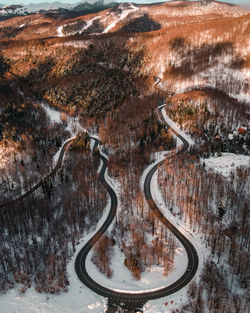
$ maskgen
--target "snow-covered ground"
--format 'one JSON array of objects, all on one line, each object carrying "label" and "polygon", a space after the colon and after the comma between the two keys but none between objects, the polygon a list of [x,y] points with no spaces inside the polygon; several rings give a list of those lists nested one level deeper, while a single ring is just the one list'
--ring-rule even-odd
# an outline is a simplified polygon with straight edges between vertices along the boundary
[{"label": "snow-covered ground", "polygon": [[[98,271],[97,267],[91,261],[92,252],[89,253],[86,262],[86,266],[89,274],[99,283],[113,290],[131,292],[140,292],[158,289],[169,285],[178,279],[185,272],[187,265],[187,257],[185,249],[181,246],[176,249],[176,256],[174,262],[174,269],[169,273],[167,277],[163,276],[164,267],[158,266],[153,266],[149,269],[147,269],[143,272],[139,281],[134,279],[128,269],[124,265],[124,255],[116,245],[112,257],[112,261],[111,268],[113,272],[113,276],[110,280],[104,275]],[[174,152],[162,151],[155,153],[154,158],[157,160],[149,166],[143,174],[141,182],[142,185],[147,174],[154,165],[160,161],[166,158],[166,156]],[[110,184],[115,185],[115,190],[119,190],[119,187],[113,182]],[[106,179],[110,180],[106,174]],[[147,311],[151,313],[155,311]],[[187,137],[185,133],[182,134]],[[190,143],[192,141],[188,138]],[[119,200],[119,193],[118,198]]]},{"label": "snow-covered ground", "polygon": [[[22,313],[41,312],[45,313],[74,312],[99,313],[105,311],[106,304],[104,299],[94,293],[83,285],[78,279],[75,272],[74,267],[75,258],[80,250],[102,224],[107,217],[110,206],[110,199],[102,216],[97,226],[91,233],[85,235],[83,239],[76,249],[74,257],[69,263],[67,268],[70,283],[68,292],[57,295],[51,295],[39,294],[31,287],[24,295],[19,293],[17,289],[11,290],[5,294],[0,296],[0,311],[7,313],[15,312]],[[185,250],[181,247],[177,248],[173,271],[166,277],[163,276],[163,268],[159,266],[152,266],[150,270],[142,273],[140,281],[134,280],[130,272],[124,265],[124,256],[115,245],[112,261],[113,278],[108,279],[96,269],[96,266],[90,261],[92,253],[87,256],[87,268],[90,275],[98,282],[111,289],[138,292],[145,290],[157,289],[169,285],[178,279],[184,272],[187,266],[187,258]],[[196,280],[199,275],[201,266],[207,252],[201,239],[195,230],[190,230],[188,225],[175,218],[166,206],[158,186],[157,177],[157,170],[151,181],[151,188],[153,199],[164,214],[179,230],[185,234],[197,249],[199,257],[199,268],[195,278]],[[207,169],[211,169],[219,172],[226,176],[230,174],[231,170],[241,166],[250,166],[250,157],[228,153],[224,153],[221,157],[214,157],[204,160]],[[144,313],[169,313],[183,304],[188,301],[187,290],[187,286],[171,296],[147,302],[144,308]],[[142,185],[146,175],[155,164],[174,153],[174,152],[163,151],[157,152],[154,156],[156,161],[149,166],[144,173],[141,181]],[[52,122],[61,122],[60,112],[44,107]],[[78,120],[69,119],[67,128],[74,134],[80,126]],[[163,117],[171,126],[179,131],[178,127],[169,119],[164,109],[163,112]],[[112,185],[115,190],[119,190],[117,183],[106,174],[106,178]],[[181,132],[191,145],[193,142],[185,133]]]},{"label": "snow-covered ground", "polygon": [[[63,28],[68,25],[66,24],[64,25],[59,26],[57,29],[57,36],[60,37],[68,36],[73,35],[78,33],[81,34],[92,25],[94,21],[100,18],[101,17],[97,16],[93,18],[85,22],[87,23],[82,27],[75,31],[69,32],[65,35],[63,31]],[[75,23],[67,24],[70,25],[78,24],[77,23],[77,22]]]},{"label": "snow-covered ground", "polygon": [[63,37],[64,36],[63,31],[63,25],[59,26],[57,29],[57,33],[58,37]]},{"label": "snow-covered ground", "polygon": [[[208,250],[206,250],[205,245],[201,237],[198,237],[198,232],[194,229],[190,229],[189,225],[183,222],[172,214],[165,204],[165,202],[158,186],[157,175],[158,177],[158,169],[152,177],[151,186],[151,191],[153,199],[162,212],[174,226],[175,226],[189,239],[196,249],[198,254],[199,260],[199,264],[197,272],[193,280],[198,280],[202,267],[205,258],[208,254]],[[172,313],[175,309],[179,309],[183,304],[188,303],[188,296],[187,292],[188,288],[188,285],[182,289],[172,295],[160,299],[148,301],[144,307],[144,313]],[[186,269],[187,263],[187,256],[183,254],[179,265],[179,271]]]},{"label": "snow-covered ground", "polygon": [[217,156],[211,157],[207,159],[201,159],[202,164],[204,162],[207,170],[211,170],[221,174],[226,177],[230,176],[230,174],[240,167],[250,167],[250,156],[233,154],[234,153],[223,153],[222,156]]},{"label": "snow-covered ground", "polygon": [[70,117],[68,115],[67,124],[66,130],[67,130],[74,136],[76,135],[78,131],[87,131],[86,128],[83,127],[80,123],[78,118]]},{"label": "snow-covered ground", "polygon": [[134,12],[138,10],[138,8],[131,3],[129,6],[124,8],[122,4],[121,3],[120,8],[122,8],[122,12],[118,18],[119,19],[117,19],[109,25],[107,26],[103,32],[103,33],[107,33],[108,32],[113,28],[114,28],[116,24],[120,22],[120,21],[124,19],[132,12]]},{"label": "snow-covered ground", "polygon": [[68,292],[57,295],[52,295],[40,294],[35,291],[33,287],[29,289],[25,294],[20,294],[17,289],[13,289],[6,293],[7,294],[0,295],[0,313],[11,313],[15,312],[20,313],[94,313],[100,313],[105,311],[106,306],[104,298],[94,293],[79,281],[74,269],[75,259],[80,250],[102,225],[107,217],[110,206],[110,200],[109,200],[101,218],[96,227],[89,234],[85,234],[79,245],[77,245],[75,255],[69,263],[67,267],[69,282]]},{"label": "snow-covered ground", "polygon": [[[138,8],[132,4],[129,5],[124,7],[121,3],[120,7],[121,9],[121,13],[118,13],[108,12],[103,16],[95,16],[95,17],[88,20],[84,26],[75,31],[69,33],[68,32],[66,36],[63,31],[64,26],[67,26],[67,24],[59,26],[57,29],[57,35],[58,37],[62,37],[76,34],[77,33],[81,34],[90,27],[91,27],[96,20],[100,20],[101,24],[103,25],[107,25],[105,29],[104,28],[103,33],[107,33],[113,29],[117,24],[118,23],[126,18],[129,14],[138,10]],[[110,20],[110,23],[107,23],[107,20]],[[73,22],[72,25],[74,24]]]},{"label": "snow-covered ground", "polygon": [[[157,170],[152,179],[151,184],[151,188],[152,196],[157,205],[168,219],[192,242],[196,249],[198,253],[199,259],[199,267],[197,272],[194,278],[194,281],[198,279],[205,255],[207,254],[204,244],[195,231],[190,229],[188,225],[186,225],[181,221],[177,218],[173,216],[169,209],[165,206],[163,198],[158,186],[157,177]],[[155,300],[148,301],[145,305],[143,309],[144,313],[170,313],[179,308],[184,304],[188,302],[188,297],[187,293],[188,285],[174,294],[166,297]],[[180,255],[177,255],[175,261],[175,267],[173,272],[173,277],[177,280],[178,276],[174,276],[174,273],[179,276],[186,269],[187,263],[187,257],[185,252]],[[144,178],[151,168],[163,158],[168,153],[164,152],[155,156],[159,158],[147,168],[143,175]],[[171,279],[171,274],[167,279]],[[179,248],[182,253],[183,250]],[[171,152],[167,152],[170,154]]]},{"label": "snow-covered ground", "polygon": [[82,49],[87,49],[92,42],[91,40],[74,40],[65,42],[61,43],[58,43],[54,44],[54,48],[55,47],[70,46],[75,48]]},{"label": "snow-covered ground", "polygon": [[155,265],[150,268],[146,268],[144,272],[141,275],[141,280],[136,280],[132,277],[131,273],[124,265],[124,255],[116,245],[114,248],[114,253],[112,257],[112,261],[111,268],[113,272],[113,275],[111,279],[108,279],[104,274],[100,273],[96,267],[91,260],[92,252],[87,256],[86,267],[89,274],[100,284],[108,288],[118,291],[123,291],[137,293],[135,292],[149,291],[156,290],[169,285],[177,280],[185,271],[187,264],[187,259],[185,250],[182,248],[176,248],[176,256],[174,262],[174,270],[169,273],[167,277],[163,277],[164,268],[160,266]]},{"label": "snow-covered ground", "polygon": [[[0,312],[7,313],[11,313],[15,312],[20,313],[70,313],[98,313],[105,312],[106,305],[104,297],[99,296],[86,287],[79,281],[74,269],[75,259],[80,250],[102,225],[107,217],[110,207],[110,198],[103,213],[102,217],[95,228],[89,233],[84,234],[83,238],[76,248],[76,251],[72,260],[68,263],[67,270],[69,282],[68,292],[55,295],[40,294],[32,287],[27,290],[25,294],[20,294],[17,288],[12,289],[5,294],[0,295]],[[55,110],[44,103],[43,102],[42,106],[48,115],[52,123],[57,122],[57,123],[61,122],[61,112]],[[67,116],[67,128],[72,134],[76,134],[79,129],[83,129],[78,120]],[[62,148],[62,146],[54,156],[53,162],[55,165],[57,161]],[[68,141],[69,139],[61,145]]]},{"label": "snow-covered ground", "polygon": [[63,119],[67,123],[66,130],[68,130],[72,135],[76,135],[79,130],[83,130],[86,131],[86,130],[80,123],[78,117],[75,118],[65,114],[63,111],[58,111],[47,104],[43,102],[42,101],[41,105],[45,111],[48,117],[49,117],[52,124],[55,123],[62,123]]},{"label": "snow-covered ground", "polygon": [[24,295],[19,293],[16,289],[13,289],[7,293],[0,296],[0,312],[5,313],[14,313],[12,312],[21,313],[69,313],[99,313],[105,311],[105,302],[103,298],[95,294],[75,278],[71,278],[69,290],[67,293],[63,293],[59,295],[51,295],[39,294],[32,288],[25,293]]},{"label": "snow-covered ground", "polygon": [[[202,235],[200,235],[197,228],[190,227],[188,220],[184,222],[178,218],[178,213],[174,217],[165,203],[163,196],[158,186],[157,175],[157,170],[151,181],[151,190],[154,201],[167,218],[190,240],[197,250],[199,258],[199,265],[198,270],[193,280],[198,280],[205,260],[207,259],[211,252],[207,246]],[[189,301],[187,292],[188,286],[170,296],[160,299],[148,301],[144,307],[144,313],[171,313],[178,309],[183,305]],[[206,168],[218,172],[227,177],[229,176],[232,168],[235,170],[239,166],[249,167],[250,156],[238,155],[230,153],[226,153],[219,157],[213,157],[202,161],[206,161]],[[235,291],[239,292],[241,289],[239,286],[235,286]],[[224,267],[226,266],[224,261],[221,261]],[[232,167],[231,167],[232,163],[236,164]],[[230,167],[230,171],[228,171],[228,167]],[[174,207],[173,212],[176,211]]]},{"label": "snow-covered ground", "polygon": [[[206,87],[210,88],[215,88],[225,92],[230,96],[244,102],[250,102],[250,94],[248,86],[250,81],[250,72],[244,69],[238,70],[230,68],[230,65],[233,60],[232,56],[226,54],[216,60],[218,64],[210,67],[203,71],[197,73],[187,79],[182,78],[181,80],[176,79],[172,81],[168,81],[158,83],[159,87],[164,90],[169,88],[174,91],[178,94],[197,88],[202,88]],[[160,55],[159,55],[155,65],[158,71],[157,75],[163,80],[165,69],[169,63],[174,64],[180,66],[181,58],[178,63],[176,54],[170,52],[167,58],[165,59]]]},{"label": "snow-covered ground", "polygon": [[45,111],[49,117],[52,123],[60,123],[62,122],[61,117],[61,112],[58,111],[52,108],[47,104],[45,102],[41,102],[41,105],[42,107]]},{"label": "snow-covered ground", "polygon": [[67,115],[67,116],[62,112],[58,111],[51,107],[47,104],[43,102],[42,101],[41,105],[43,109],[44,109],[52,124],[55,123],[62,123],[62,117],[64,114],[64,117],[67,121],[66,131],[67,129],[73,136],[70,138],[64,141],[61,146],[53,157],[53,165],[55,166],[57,162],[63,147],[65,143],[69,141],[70,139],[75,138],[75,136],[79,130],[85,130],[80,124],[78,118],[74,118]]},{"label": "snow-covered ground", "polygon": [[[189,225],[184,224],[178,217],[174,217],[166,205],[158,185],[157,177],[158,175],[158,169],[153,175],[150,186],[153,199],[157,206],[168,219],[174,225],[190,240],[196,249],[199,257],[199,265],[198,270],[194,278],[194,280],[198,279],[205,257],[208,253],[203,242],[201,237],[198,237],[197,233],[194,229],[190,229]],[[187,286],[172,295],[160,299],[148,301],[143,309],[145,313],[170,313],[179,308],[184,304],[188,302],[188,296],[187,292],[188,286]],[[175,267],[173,273],[176,273],[175,280],[177,280],[185,270],[187,266],[187,256],[183,247],[179,248],[183,253],[175,258]],[[146,176],[153,166],[167,157],[171,157],[174,153],[173,151],[162,151],[154,154],[155,162],[153,163],[144,171],[141,182],[141,186],[143,189],[143,184]],[[169,118],[164,109],[162,112],[165,120],[170,126],[179,132],[188,141],[190,145],[194,144],[193,140],[185,133],[179,129],[179,127]],[[177,139],[176,144],[177,147],[182,144]],[[180,261],[177,261],[178,257]],[[169,277],[171,280],[171,275]]]},{"label": "snow-covered ground", "polygon": [[153,11],[154,15],[160,15],[162,14],[167,15],[170,17],[176,17],[183,16],[183,15],[188,18],[190,16],[195,16],[209,14],[218,14],[218,12],[223,12],[224,17],[225,16],[239,16],[246,15],[249,11],[239,6],[234,6],[233,8],[230,6],[225,6],[223,3],[219,2],[211,2],[207,5],[206,6],[202,6],[199,1],[195,2],[191,2],[188,7],[184,8],[186,9],[181,11],[179,7],[175,8],[175,4],[181,5],[181,3],[186,4],[185,1],[171,1],[165,6],[160,6]]}]

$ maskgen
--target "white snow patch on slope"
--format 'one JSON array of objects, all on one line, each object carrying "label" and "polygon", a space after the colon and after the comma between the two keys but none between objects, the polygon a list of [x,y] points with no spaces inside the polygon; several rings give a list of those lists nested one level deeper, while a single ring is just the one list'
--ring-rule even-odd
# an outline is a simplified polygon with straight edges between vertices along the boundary
[{"label": "white snow patch on slope", "polygon": [[87,132],[86,128],[85,128],[80,124],[78,116],[77,118],[76,118],[68,116],[66,117],[68,117],[66,130],[68,130],[74,137],[79,131],[83,131]]},{"label": "white snow patch on slope", "polygon": [[81,282],[76,280],[74,282],[71,278],[69,292],[58,295],[53,295],[40,294],[35,291],[34,288],[30,288],[24,295],[20,294],[17,290],[12,289],[12,290],[5,294],[0,296],[0,300],[1,312],[8,313],[18,312],[19,313],[66,313],[96,313],[105,312],[105,304],[103,298],[95,294],[85,287],[83,285]]},{"label": "white snow patch on slope", "polygon": [[87,49],[92,41],[88,40],[74,40],[70,41],[62,43],[57,43],[53,46],[58,47],[67,46],[76,48],[81,49]]},{"label": "white snow patch on slope", "polygon": [[41,105],[47,114],[50,119],[52,123],[59,123],[63,122],[61,120],[60,114],[62,114],[58,111],[50,107],[50,106],[43,102],[41,102]]},{"label": "white snow patch on slope", "polygon": [[125,9],[123,9],[123,11],[118,19],[117,19],[112,23],[108,26],[107,26],[103,32],[103,33],[107,33],[108,32],[119,22],[127,17],[130,13],[135,11],[139,9],[138,8],[131,4],[129,8]]},{"label": "white snow patch on slope", "polygon": [[[86,23],[87,24],[82,27],[82,28],[72,32],[65,34],[63,32],[63,28],[68,25],[67,24],[59,26],[57,29],[57,36],[60,37],[68,36],[73,35],[78,33],[81,34],[88,28],[92,25],[94,21],[100,18],[100,16],[97,16],[87,21],[85,21]],[[69,25],[73,25],[78,23],[76,22],[74,23],[69,24]]]},{"label": "white snow patch on slope", "polygon": [[58,37],[63,37],[64,36],[63,31],[63,25],[59,26],[57,29],[57,33]]},{"label": "white snow patch on slope", "polygon": [[234,153],[223,153],[222,156],[216,156],[206,159],[201,159],[202,164],[205,161],[206,169],[210,169],[216,172],[221,174],[226,177],[229,177],[231,173],[235,171],[237,168],[242,167],[250,167],[250,156],[233,154]]},{"label": "white snow patch on slope", "polygon": [[248,71],[244,70],[240,70],[230,69],[227,64],[222,64],[222,60],[220,65],[213,66],[206,70],[194,75],[188,79],[184,79],[180,81],[177,80],[173,82],[172,89],[176,91],[179,94],[192,89],[197,88],[202,88],[207,87],[216,88],[223,91],[226,91],[230,96],[242,101],[250,102],[250,94],[249,89],[245,87],[248,86],[250,82],[250,75]]},{"label": "white snow patch on slope", "polygon": [[[75,118],[68,115],[67,116],[65,115],[67,120],[67,125],[65,129],[69,131],[72,135],[72,137],[64,141],[61,146],[58,150],[53,157],[53,165],[55,166],[58,160],[60,154],[65,143],[74,138],[78,131],[82,130],[86,131],[86,130],[80,123],[78,118]],[[65,114],[65,113],[61,111],[58,111],[51,107],[47,104],[41,101],[41,105],[50,119],[51,123],[62,123],[61,116],[61,114]]]},{"label": "white snow patch on slope", "polygon": [[94,18],[87,21],[86,23],[87,23],[79,32],[80,34],[84,32],[83,31],[90,27],[93,23],[95,20],[101,18],[98,16],[96,17],[94,17]]}]

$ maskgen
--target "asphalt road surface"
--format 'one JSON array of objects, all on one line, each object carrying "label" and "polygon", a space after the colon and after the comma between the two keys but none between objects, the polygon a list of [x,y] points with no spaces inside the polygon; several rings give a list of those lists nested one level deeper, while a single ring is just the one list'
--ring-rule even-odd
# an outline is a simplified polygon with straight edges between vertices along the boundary
[{"label": "asphalt road surface", "polygon": [[[130,303],[140,307],[149,300],[164,297],[172,294],[183,288],[183,287],[189,283],[196,273],[198,266],[198,255],[193,245],[162,213],[153,200],[150,188],[150,183],[153,175],[157,169],[165,160],[161,161],[153,167],[147,175],[144,184],[144,191],[146,199],[150,208],[154,213],[156,217],[160,219],[165,226],[172,232],[185,248],[188,258],[188,264],[185,273],[176,281],[170,285],[158,289],[154,291],[146,291],[133,293],[129,292],[121,292],[115,291],[101,285],[91,278],[86,269],[86,258],[89,252],[97,242],[107,229],[115,217],[117,209],[117,197],[114,191],[105,179],[106,163],[108,162],[104,156],[100,155],[103,163],[100,174],[100,178],[111,199],[111,205],[109,214],[104,223],[92,238],[84,246],[76,257],[75,266],[75,270],[80,280],[88,287],[99,295],[109,298],[109,301],[115,303],[126,303],[127,307]],[[189,145],[187,141],[176,131],[170,127],[168,128],[183,142],[182,149],[177,152],[177,154],[182,153],[188,149]],[[164,120],[162,113],[163,106],[159,108],[159,114],[162,121]]]},{"label": "asphalt road surface", "polygon": [[[43,180],[40,181],[40,182],[35,185],[29,190],[22,195],[17,198],[5,202],[0,204],[0,208],[1,210],[6,209],[10,206],[14,204],[23,200],[30,195],[41,186],[42,186]],[[70,145],[75,139],[75,137],[72,138],[65,142],[60,153],[57,163],[53,170],[47,175],[45,179],[49,178],[54,176],[59,169],[61,168],[64,155]]]},{"label": "asphalt road surface", "polygon": [[[150,188],[151,180],[156,170],[165,160],[161,161],[152,168],[147,175],[144,184],[144,191],[147,202],[150,208],[158,219],[172,232],[185,248],[188,258],[188,265],[184,274],[176,281],[170,285],[158,289],[154,291],[145,291],[133,293],[129,292],[120,292],[112,290],[101,285],[95,281],[89,275],[86,269],[86,258],[89,252],[105,232],[112,222],[117,212],[117,195],[105,179],[105,173],[107,166],[107,161],[105,157],[100,154],[100,157],[103,162],[99,178],[110,196],[111,200],[111,204],[109,213],[104,223],[91,239],[86,243],[77,256],[75,262],[75,270],[80,280],[89,288],[100,295],[108,298],[110,304],[123,305],[132,309],[136,307],[142,307],[148,300],[160,298],[175,293],[189,283],[196,273],[198,265],[198,255],[193,245],[162,213],[153,200]],[[42,181],[41,181],[33,187],[27,192],[16,199],[0,204],[1,209],[6,208],[15,203],[21,201],[28,196],[42,185]],[[62,149],[57,163],[55,167],[47,177],[48,178],[53,176],[62,165],[63,158],[66,151],[75,138],[71,138],[64,145]],[[182,147],[176,154],[182,153],[188,149],[189,145],[188,143],[178,132],[167,125],[171,130],[183,143]],[[162,115],[163,106],[158,108],[159,112],[159,117],[162,123],[166,123]],[[90,138],[95,141],[94,148],[95,150],[99,142],[96,138],[90,137]],[[167,157],[171,157],[174,155],[170,155]]]}]

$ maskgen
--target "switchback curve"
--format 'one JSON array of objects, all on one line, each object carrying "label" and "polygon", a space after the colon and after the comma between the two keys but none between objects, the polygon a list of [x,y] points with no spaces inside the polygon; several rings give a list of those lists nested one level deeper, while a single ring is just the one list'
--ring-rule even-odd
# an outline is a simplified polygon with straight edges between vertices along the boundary
[{"label": "switchback curve", "polygon": [[[111,198],[111,205],[109,213],[104,223],[91,239],[86,243],[77,256],[75,262],[75,270],[79,278],[84,284],[95,292],[105,297],[119,301],[138,303],[144,303],[148,300],[159,298],[172,294],[184,287],[193,277],[195,275],[198,265],[198,256],[195,249],[191,243],[162,213],[153,200],[150,188],[150,185],[153,175],[157,169],[164,161],[164,160],[157,163],[149,172],[146,177],[144,184],[144,191],[146,199],[150,208],[160,220],[164,223],[183,245],[188,255],[188,265],[185,272],[177,281],[170,285],[153,291],[137,292],[114,291],[99,284],[92,279],[88,274],[86,270],[86,258],[89,252],[105,232],[112,222],[116,214],[117,208],[117,197],[114,191],[105,179],[105,173],[107,165],[107,160],[104,156],[100,154],[100,157],[103,163],[100,173],[100,179]],[[61,151],[56,165],[52,171],[48,174],[46,178],[54,176],[55,174],[62,165],[63,157],[69,145],[76,139],[73,137],[64,144]],[[29,191],[17,198],[2,204],[0,204],[0,208],[6,208],[15,203],[24,199],[41,186],[43,181],[41,180],[39,183],[32,187]],[[189,146],[187,141],[175,130],[168,125],[171,130],[183,143],[182,149],[177,152],[178,154],[187,150]],[[161,120],[164,121],[162,114],[163,105],[158,108]],[[94,149],[98,144],[99,142],[97,138],[89,137],[95,141]]]},{"label": "switchback curve", "polygon": [[[189,283],[196,273],[198,266],[198,255],[193,245],[162,213],[153,200],[150,188],[150,185],[153,175],[157,169],[164,161],[164,160],[157,163],[149,172],[146,177],[144,184],[144,191],[146,199],[150,208],[166,227],[175,235],[185,248],[188,258],[188,265],[184,274],[174,283],[168,286],[151,291],[134,292],[116,291],[103,286],[93,280],[86,271],[86,259],[89,252],[97,242],[107,229],[115,217],[117,209],[117,197],[114,191],[108,183],[105,178],[106,165],[107,161],[105,157],[101,155],[103,163],[100,174],[100,179],[104,185],[110,196],[111,200],[111,205],[109,214],[104,223],[91,239],[86,243],[77,256],[75,262],[75,270],[80,280],[88,287],[95,292],[100,295],[117,301],[138,303],[139,302],[144,303],[149,300],[163,297],[174,293],[183,288],[188,283]],[[178,154],[187,150],[189,146],[188,142],[175,130],[168,125],[171,130],[183,143],[182,149],[177,152]],[[162,106],[158,109],[162,120],[164,120],[162,113]],[[97,139],[95,139],[97,144]]]}]

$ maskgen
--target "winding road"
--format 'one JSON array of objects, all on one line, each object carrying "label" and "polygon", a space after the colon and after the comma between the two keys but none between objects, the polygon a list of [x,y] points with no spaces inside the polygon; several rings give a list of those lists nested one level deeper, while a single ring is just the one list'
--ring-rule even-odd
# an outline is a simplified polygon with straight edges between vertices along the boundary
[{"label": "winding road", "polygon": [[[198,266],[198,255],[193,245],[162,213],[153,200],[150,187],[151,180],[158,167],[166,160],[159,161],[149,172],[146,177],[144,184],[144,191],[147,202],[150,208],[168,229],[174,234],[184,247],[187,253],[188,259],[188,265],[185,272],[177,281],[170,285],[153,291],[131,292],[115,291],[101,285],[93,280],[89,275],[86,269],[86,259],[89,252],[111,224],[116,214],[117,208],[117,197],[114,191],[108,183],[105,178],[106,165],[107,161],[105,157],[101,155],[101,158],[103,163],[100,174],[100,178],[111,199],[111,205],[109,214],[104,223],[92,238],[86,243],[77,256],[75,262],[75,270],[79,278],[85,285],[98,294],[117,302],[126,303],[144,303],[148,300],[160,298],[174,293],[183,288],[187,284],[189,283],[196,273]],[[167,125],[176,136],[183,142],[182,149],[177,152],[177,154],[181,153],[187,150],[189,146],[188,142],[178,132]],[[158,108],[161,120],[165,121],[162,115],[163,106]],[[98,143],[97,138],[95,140],[97,145]]]},{"label": "winding road", "polygon": [[[115,192],[105,179],[105,173],[107,166],[107,160],[104,156],[100,154],[101,161],[103,162],[99,177],[105,188],[109,194],[111,199],[111,204],[109,213],[105,221],[95,234],[84,246],[77,255],[75,262],[75,270],[80,281],[96,293],[100,295],[108,298],[110,303],[126,304],[127,308],[131,304],[133,308],[140,306],[141,307],[149,300],[163,297],[175,293],[189,283],[194,276],[197,270],[199,261],[197,253],[193,245],[163,214],[154,201],[152,197],[150,186],[152,178],[158,167],[162,165],[165,160],[162,160],[155,164],[146,176],[144,184],[144,189],[145,197],[150,209],[154,212],[155,216],[160,219],[163,224],[170,230],[181,243],[185,249],[188,257],[188,264],[185,272],[179,279],[170,285],[150,291],[135,292],[115,291],[99,284],[90,277],[86,269],[86,258],[89,252],[108,228],[112,222],[117,212],[117,197]],[[162,115],[162,111],[164,108],[164,104],[158,108],[159,115],[159,119],[166,124],[173,133],[181,140],[183,144],[180,150],[176,154],[182,153],[188,149],[189,145],[186,139],[182,136],[174,129],[169,126]],[[46,178],[52,177],[62,165],[64,155],[68,147],[76,139],[74,137],[65,142],[62,148],[55,168],[50,172]],[[1,209],[6,208],[13,204],[22,200],[28,196],[42,185],[43,181],[40,181],[26,193],[13,200],[0,204]],[[91,137],[89,138],[95,141],[93,150],[98,146],[99,142],[96,138]],[[175,154],[171,154],[167,157],[171,157]]]},{"label": "winding road", "polygon": [[61,168],[63,160],[64,155],[70,145],[75,139],[75,137],[72,137],[65,142],[61,149],[61,151],[57,161],[56,165],[48,175],[42,180],[35,185],[29,190],[22,195],[17,198],[5,202],[0,204],[0,209],[2,210],[7,208],[10,206],[23,200],[30,195],[36,190],[40,187],[42,186],[44,180],[49,178],[53,177],[60,168]]}]

